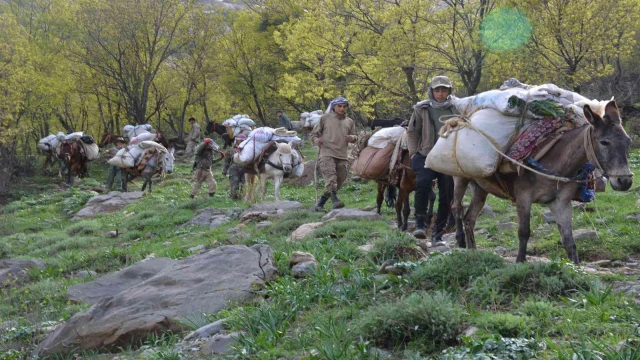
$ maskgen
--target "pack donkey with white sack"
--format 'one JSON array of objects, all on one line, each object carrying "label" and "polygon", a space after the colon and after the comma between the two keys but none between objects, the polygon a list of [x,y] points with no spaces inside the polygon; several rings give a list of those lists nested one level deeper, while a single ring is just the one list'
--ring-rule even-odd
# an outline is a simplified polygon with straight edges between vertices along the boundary
[{"label": "pack donkey with white sack", "polygon": [[[562,116],[568,112],[564,119],[556,115],[548,118],[548,123],[561,123],[555,129],[555,133],[546,133],[543,141],[531,143],[522,157],[514,158],[513,152],[506,153],[517,135],[519,140],[531,129],[538,130],[546,125],[542,120],[533,120],[519,132],[521,126],[516,126],[506,148],[464,116],[452,120],[447,124],[450,132],[454,132],[471,129],[484,138],[484,143],[467,142],[454,145],[454,151],[477,151],[479,146],[490,147],[500,156],[495,159],[504,158],[515,165],[516,172],[509,172],[498,166],[487,162],[484,171],[490,166],[494,168],[494,173],[475,175],[468,173],[475,170],[469,166],[466,171],[461,160],[449,158],[449,163],[442,163],[442,159],[435,161],[443,153],[432,152],[427,160],[430,167],[441,163],[441,171],[454,175],[455,189],[453,208],[456,218],[456,239],[460,247],[476,248],[474,233],[476,220],[484,205],[488,194],[513,201],[517,204],[519,248],[517,262],[526,262],[526,251],[530,233],[531,204],[535,203],[546,204],[554,215],[568,258],[577,264],[579,260],[572,232],[572,199],[589,202],[593,199],[592,188],[596,179],[589,176],[595,167],[607,178],[615,191],[626,191],[632,186],[633,176],[628,163],[630,140],[622,126],[619,111],[614,101],[608,101],[598,115],[588,103],[576,111],[575,106],[563,104]],[[467,212],[463,215],[462,200],[469,184],[472,184],[472,198]],[[583,116],[587,123],[573,126],[569,120],[574,116]],[[530,110],[532,102],[527,102],[522,110],[523,114]],[[591,101],[591,106],[602,107],[599,102]],[[539,102],[540,109],[549,103]],[[452,139],[441,138],[444,144]]]},{"label": "pack donkey with white sack", "polygon": [[137,145],[123,148],[116,156],[108,161],[112,165],[120,166],[123,171],[123,190],[128,192],[128,182],[133,178],[141,176],[145,179],[141,190],[144,191],[149,185],[149,193],[152,193],[152,176],[159,173],[162,177],[166,173],[171,174],[173,171],[175,159],[173,146],[169,151],[160,144],[152,141],[143,141]]}]

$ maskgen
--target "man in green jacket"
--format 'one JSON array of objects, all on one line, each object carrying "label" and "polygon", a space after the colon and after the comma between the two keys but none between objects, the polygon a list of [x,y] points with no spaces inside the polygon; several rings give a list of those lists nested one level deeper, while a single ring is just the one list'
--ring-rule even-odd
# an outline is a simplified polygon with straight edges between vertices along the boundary
[{"label": "man in green jacket", "polygon": [[283,127],[287,130],[291,130],[292,128],[291,122],[290,118],[281,110],[276,111],[276,116],[278,120],[278,125],[279,127]]},{"label": "man in green jacket", "polygon": [[190,196],[193,200],[197,194],[203,182],[208,183],[208,191],[210,198],[214,196],[217,188],[217,184],[211,171],[211,166],[215,163],[223,159],[224,155],[221,158],[214,160],[214,142],[209,138],[205,138],[203,143],[195,147],[195,160],[192,171],[195,171],[193,176],[194,184]]},{"label": "man in green jacket", "polygon": [[330,197],[333,203],[333,209],[341,208],[345,206],[343,202],[337,197],[337,192],[341,187],[347,177],[348,171],[348,143],[355,143],[357,140],[354,120],[346,116],[346,112],[350,102],[344,97],[339,97],[331,101],[326,113],[321,117],[319,122],[314,128],[310,135],[310,139],[315,145],[319,147],[319,156],[317,161],[325,183],[325,192],[319,200],[315,208],[316,211],[324,211],[324,205]]},{"label": "man in green jacket", "polygon": [[432,80],[428,90],[429,100],[422,101],[416,104],[407,129],[407,137],[408,149],[411,156],[411,167],[416,174],[417,180],[414,205],[415,205],[416,229],[413,234],[418,239],[426,238],[425,223],[428,197],[432,189],[433,180],[437,179],[439,196],[436,221],[432,234],[432,246],[441,245],[443,233],[446,229],[449,216],[451,212],[450,204],[453,199],[453,177],[425,168],[426,158],[438,139],[438,133],[447,117],[458,113],[457,109],[452,105],[450,96],[453,95],[453,87],[449,78],[445,76],[435,76]]}]

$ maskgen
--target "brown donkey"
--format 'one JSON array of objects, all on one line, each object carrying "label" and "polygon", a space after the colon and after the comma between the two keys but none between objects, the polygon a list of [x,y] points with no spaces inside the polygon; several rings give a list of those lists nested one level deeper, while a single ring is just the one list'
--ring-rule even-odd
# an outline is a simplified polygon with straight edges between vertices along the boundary
[{"label": "brown donkey", "polygon": [[[620,114],[615,101],[610,101],[605,108],[605,114],[602,118],[593,112],[586,104],[584,108],[584,115],[589,124],[567,131],[556,144],[539,162],[548,171],[559,175],[569,180],[577,175],[588,160],[607,177],[613,189],[617,191],[626,191],[632,186],[633,176],[628,164],[629,147],[631,142],[621,124]],[[568,258],[578,265],[579,260],[572,232],[572,201],[581,184],[575,181],[559,181],[524,169],[523,175],[519,177],[515,174],[503,175],[503,179],[509,188],[509,195],[515,200],[517,207],[519,248],[517,262],[526,262],[526,251],[530,233],[530,217],[532,203],[546,204],[554,215]],[[456,217],[457,232],[456,237],[459,246],[475,249],[474,227],[478,216],[484,205],[488,192],[504,199],[507,197],[496,190],[495,181],[489,178],[483,179],[473,179],[454,177],[455,187],[453,210]],[[472,184],[472,199],[466,214],[462,217],[462,200],[468,184]]]}]

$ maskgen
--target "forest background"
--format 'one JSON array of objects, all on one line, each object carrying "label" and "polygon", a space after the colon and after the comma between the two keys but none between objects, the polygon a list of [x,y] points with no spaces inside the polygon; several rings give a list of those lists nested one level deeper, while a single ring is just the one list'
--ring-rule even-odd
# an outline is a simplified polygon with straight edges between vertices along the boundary
[{"label": "forest background", "polygon": [[35,169],[37,140],[53,132],[83,131],[98,138],[103,132],[119,133],[124,125],[148,123],[172,137],[183,137],[187,117],[195,116],[202,125],[207,120],[220,121],[242,112],[264,125],[275,125],[275,111],[282,108],[295,121],[300,112],[324,108],[330,99],[344,94],[351,101],[351,116],[361,124],[375,118],[409,117],[414,103],[425,98],[431,76],[446,74],[453,80],[458,96],[466,96],[498,87],[511,76],[529,84],[554,83],[592,98],[607,99],[614,95],[626,115],[633,115],[640,96],[636,89],[640,83],[640,0],[253,0],[238,2],[175,0],[0,0],[0,194],[9,190],[14,176],[27,175]]}]

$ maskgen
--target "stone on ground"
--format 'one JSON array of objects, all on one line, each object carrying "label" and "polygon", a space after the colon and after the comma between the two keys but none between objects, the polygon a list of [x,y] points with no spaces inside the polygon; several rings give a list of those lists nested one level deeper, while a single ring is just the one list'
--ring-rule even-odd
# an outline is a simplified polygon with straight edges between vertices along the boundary
[{"label": "stone on ground", "polygon": [[544,223],[555,223],[556,221],[555,215],[550,211],[547,211],[543,213],[543,219]]},{"label": "stone on ground", "polygon": [[95,196],[89,199],[85,206],[79,211],[75,215],[71,220],[81,220],[92,217],[98,214],[110,213],[118,211],[144,196],[144,192],[140,191],[128,192],[123,192],[113,191],[107,194]]},{"label": "stone on ground", "polygon": [[596,230],[586,229],[579,229],[573,231],[573,236],[574,240],[578,241],[591,240],[595,240],[599,237]]},{"label": "stone on ground", "polygon": [[195,216],[190,220],[186,223],[179,226],[178,228],[182,228],[188,226],[203,226],[211,228],[216,228],[230,221],[230,219],[227,215],[225,211],[210,208],[206,208],[203,212]]},{"label": "stone on ground", "polygon": [[237,342],[237,339],[240,334],[238,333],[233,333],[226,335],[220,334],[216,335],[209,340],[206,344],[201,351],[203,354],[212,355],[221,355],[226,353],[231,350],[233,345]]},{"label": "stone on ground", "polygon": [[357,209],[350,209],[345,208],[341,209],[336,209],[331,211],[322,217],[322,222],[337,220],[337,221],[354,220],[361,220],[370,221],[383,220],[383,217],[375,212],[364,211]]},{"label": "stone on ground", "polygon": [[296,251],[292,253],[289,263],[291,267],[297,264],[305,262],[309,262],[311,261],[316,262],[315,258],[312,254],[304,252]]},{"label": "stone on ground", "polygon": [[[90,308],[75,315],[43,340],[32,355],[40,357],[48,357],[54,354],[65,355],[79,351],[93,349],[105,351],[115,350],[127,344],[138,343],[145,340],[149,334],[167,331],[179,332],[186,329],[180,321],[198,314],[214,314],[230,305],[250,301],[258,296],[256,292],[277,275],[272,249],[264,244],[251,247],[241,246],[225,246],[181,260],[164,259],[164,264],[156,263],[160,269],[149,277],[143,270],[143,274],[131,273],[125,269],[116,276],[106,276],[84,286],[93,288],[103,296],[87,296],[96,302]],[[129,286],[115,282],[116,277]]]},{"label": "stone on ground", "polygon": [[268,220],[279,217],[290,211],[302,210],[306,208],[301,203],[294,201],[275,201],[271,202],[267,202],[256,204],[252,206],[241,214],[240,217],[241,222],[259,221],[257,222]]},{"label": "stone on ground", "polygon": [[304,261],[306,262],[302,262],[295,265],[291,268],[291,274],[296,278],[303,278],[313,274],[318,264],[314,261]]},{"label": "stone on ground", "polygon": [[34,268],[45,269],[45,263],[39,259],[15,259],[13,260],[0,260],[0,289],[5,287],[10,288],[19,283],[25,280],[29,277],[28,270]]},{"label": "stone on ground", "polygon": [[290,240],[294,241],[298,241],[303,239],[310,235],[317,229],[321,227],[321,226],[325,224],[321,222],[318,222],[314,223],[310,223],[304,224],[300,226],[295,230],[291,233]]},{"label": "stone on ground", "polygon": [[186,336],[183,341],[191,340],[197,338],[207,338],[218,333],[223,330],[226,319],[222,319],[216,321],[212,323],[199,328]]},{"label": "stone on ground", "polygon": [[268,228],[272,226],[273,223],[270,221],[262,221],[257,224],[254,226],[255,231],[260,231]]},{"label": "stone on ground", "polygon": [[498,223],[496,226],[499,231],[507,231],[512,230],[517,228],[517,224],[514,222],[506,222],[504,223]]}]

